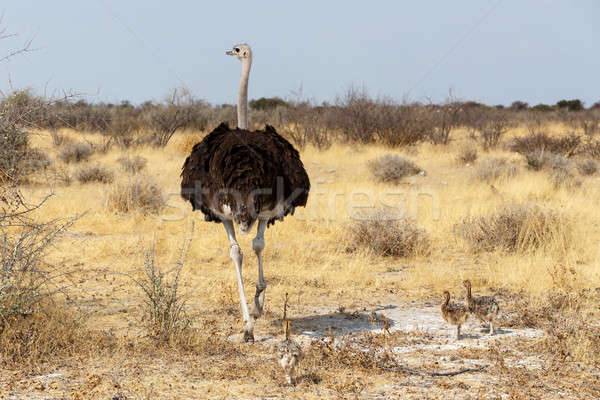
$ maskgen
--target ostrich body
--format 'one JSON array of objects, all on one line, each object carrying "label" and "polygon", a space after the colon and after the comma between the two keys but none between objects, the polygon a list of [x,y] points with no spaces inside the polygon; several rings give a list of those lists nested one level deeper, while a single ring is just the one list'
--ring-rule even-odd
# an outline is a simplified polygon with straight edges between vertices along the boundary
[{"label": "ostrich body", "polygon": [[[306,205],[310,184],[308,176],[300,159],[298,151],[272,127],[267,125],[264,130],[249,131],[247,120],[247,88],[252,59],[252,50],[247,44],[237,45],[225,54],[236,56],[243,64],[237,103],[238,128],[232,130],[223,122],[192,149],[191,153],[186,159],[182,169],[181,196],[192,204],[192,209],[202,211],[206,221],[222,223],[227,233],[230,245],[230,254],[236,269],[239,294],[244,322],[244,341],[253,341],[253,320],[262,315],[267,284],[264,278],[261,253],[265,246],[264,233],[268,226],[294,212],[295,207]],[[235,235],[234,221],[238,225],[240,232],[245,235],[258,220],[257,233],[251,244],[258,260],[258,278],[252,311],[248,312],[242,280],[242,252]]]},{"label": "ostrich body", "polygon": [[468,309],[465,305],[457,303],[450,303],[450,294],[447,290],[444,293],[445,300],[441,305],[441,313],[444,320],[448,323],[457,326],[456,340],[460,340],[460,333],[461,325],[465,323],[469,317],[469,313]]},{"label": "ostrich body", "polygon": [[471,291],[471,282],[466,279],[463,283],[466,289],[466,300],[469,311],[472,314],[482,322],[485,323],[489,323],[489,334],[494,335],[494,320],[499,312],[499,305],[494,297],[488,296],[473,297]]}]

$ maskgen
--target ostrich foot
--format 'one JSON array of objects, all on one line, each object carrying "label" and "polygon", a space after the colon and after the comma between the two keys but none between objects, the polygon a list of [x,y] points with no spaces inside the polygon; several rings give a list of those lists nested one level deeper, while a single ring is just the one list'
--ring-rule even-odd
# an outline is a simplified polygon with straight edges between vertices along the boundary
[{"label": "ostrich foot", "polygon": [[253,324],[249,323],[247,323],[244,328],[243,335],[243,341],[245,342],[249,342],[253,343],[254,341],[253,328]]},{"label": "ostrich foot", "polygon": [[266,284],[262,285],[258,284],[256,286],[256,292],[254,298],[254,300],[250,314],[255,320],[259,318],[263,313],[264,301],[265,300]]}]

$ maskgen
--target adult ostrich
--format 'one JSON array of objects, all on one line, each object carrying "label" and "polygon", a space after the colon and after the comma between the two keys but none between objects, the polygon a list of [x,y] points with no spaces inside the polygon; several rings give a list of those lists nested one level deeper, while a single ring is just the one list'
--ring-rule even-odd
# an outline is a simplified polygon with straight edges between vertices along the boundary
[{"label": "adult ostrich", "polygon": [[[265,246],[264,233],[267,227],[294,211],[295,207],[306,205],[310,184],[308,176],[300,159],[298,151],[271,126],[267,125],[264,130],[248,131],[248,101],[247,97],[248,83],[252,60],[252,51],[248,44],[239,44],[225,54],[238,57],[242,65],[242,72],[238,94],[237,110],[238,128],[230,129],[226,123],[222,123],[193,148],[191,153],[186,159],[182,169],[181,196],[192,204],[193,210],[200,210],[208,221],[222,223],[227,233],[230,245],[230,254],[236,269],[239,294],[244,322],[244,341],[254,341],[253,329],[255,320],[262,314],[267,284],[264,278],[261,253]],[[249,314],[243,286],[242,273],[242,252],[235,235],[234,220],[242,234],[247,234],[257,220],[257,235],[252,241],[252,247],[256,255],[258,264],[258,280],[252,309]]]}]

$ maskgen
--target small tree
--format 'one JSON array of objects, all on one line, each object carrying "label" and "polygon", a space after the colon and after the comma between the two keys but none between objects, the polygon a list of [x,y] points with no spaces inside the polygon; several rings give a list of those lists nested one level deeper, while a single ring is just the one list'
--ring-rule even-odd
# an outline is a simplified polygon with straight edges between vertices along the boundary
[{"label": "small tree", "polygon": [[525,102],[521,101],[515,101],[511,103],[510,109],[519,111],[523,110],[527,110],[529,108],[529,104]]},{"label": "small tree", "polygon": [[569,111],[580,111],[584,109],[584,107],[582,101],[578,99],[574,99],[570,100],[561,100],[556,103],[556,106],[560,109],[566,109]]},{"label": "small tree", "polygon": [[288,103],[278,97],[269,98],[262,97],[258,99],[251,100],[249,104],[251,109],[260,110],[268,110],[273,109],[279,107],[289,107]]},{"label": "small tree", "polygon": [[176,131],[187,127],[195,121],[195,111],[200,104],[192,98],[188,91],[175,89],[169,97],[164,105],[151,106],[145,112],[143,116],[144,120],[151,130],[152,142],[155,146],[163,147],[167,145],[169,141]]}]

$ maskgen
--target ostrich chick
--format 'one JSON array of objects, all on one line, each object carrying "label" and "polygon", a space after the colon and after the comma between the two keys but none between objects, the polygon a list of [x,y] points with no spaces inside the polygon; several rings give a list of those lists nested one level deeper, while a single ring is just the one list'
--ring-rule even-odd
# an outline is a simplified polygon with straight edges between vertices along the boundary
[{"label": "ostrich chick", "polygon": [[494,335],[494,320],[497,316],[499,312],[499,305],[494,297],[488,296],[473,297],[471,293],[471,282],[466,279],[463,283],[466,289],[466,299],[469,312],[484,323],[489,323],[489,334]]},{"label": "ostrich chick", "polygon": [[290,321],[284,321],[283,324],[285,335],[285,339],[277,345],[276,350],[279,362],[285,373],[286,377],[286,381],[288,384],[292,384],[294,372],[296,366],[303,356],[302,350],[300,346],[297,342],[290,338]]},{"label": "ostrich chick", "polygon": [[457,326],[456,340],[460,340],[460,333],[461,325],[465,323],[469,317],[469,313],[468,309],[465,305],[458,303],[450,303],[450,293],[447,291],[444,292],[445,299],[441,306],[441,313],[444,320],[448,323]]}]

